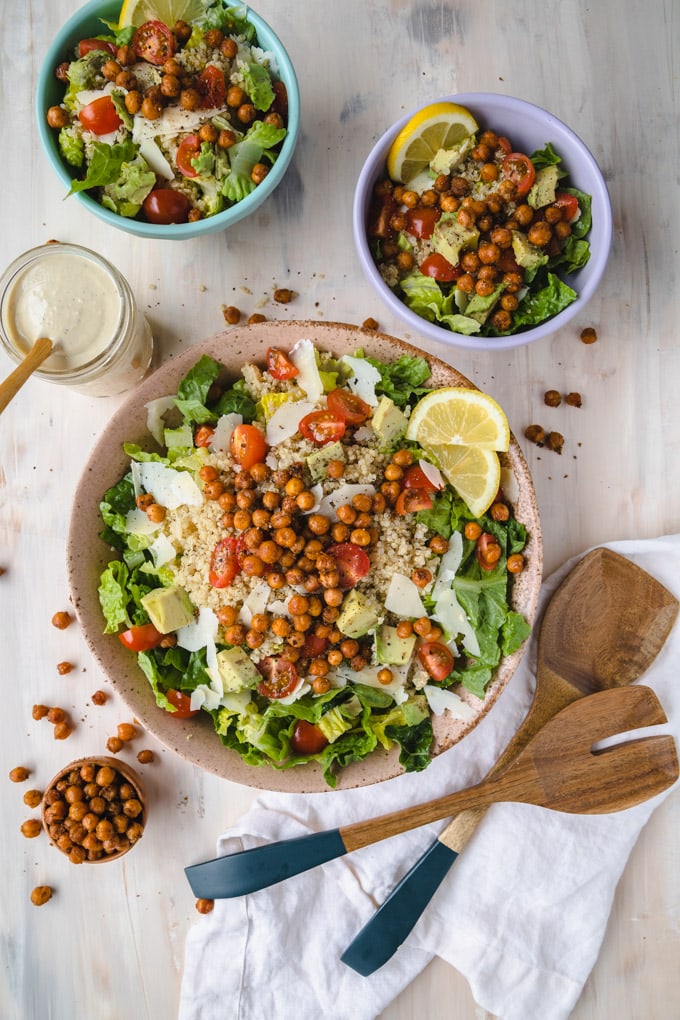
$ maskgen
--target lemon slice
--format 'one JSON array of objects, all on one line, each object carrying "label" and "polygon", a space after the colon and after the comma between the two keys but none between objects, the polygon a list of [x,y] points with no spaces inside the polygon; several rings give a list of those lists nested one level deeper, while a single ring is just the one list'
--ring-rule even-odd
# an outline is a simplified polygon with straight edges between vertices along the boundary
[{"label": "lemon slice", "polygon": [[176,21],[181,20],[189,23],[198,18],[205,13],[206,5],[204,0],[124,0],[119,19],[118,29],[131,26],[138,27],[147,21],[157,20],[172,28]]},{"label": "lemon slice", "polygon": [[429,166],[430,162],[440,149],[450,149],[458,146],[468,137],[478,130],[477,122],[467,109],[454,103],[442,102],[428,105],[413,116],[401,130],[392,144],[387,156],[387,171],[392,180],[406,184]]},{"label": "lemon slice", "polygon": [[480,448],[447,444],[447,445],[428,447],[436,457],[441,471],[475,516],[479,517],[486,512],[496,498],[500,486],[501,476],[500,462],[496,451]]},{"label": "lemon slice", "polygon": [[435,390],[423,397],[416,405],[410,417],[406,435],[410,439],[429,449],[436,445],[449,444],[495,451],[508,451],[510,441],[510,431],[506,417],[502,409],[494,399],[486,394],[474,389],[459,387],[448,387]]}]

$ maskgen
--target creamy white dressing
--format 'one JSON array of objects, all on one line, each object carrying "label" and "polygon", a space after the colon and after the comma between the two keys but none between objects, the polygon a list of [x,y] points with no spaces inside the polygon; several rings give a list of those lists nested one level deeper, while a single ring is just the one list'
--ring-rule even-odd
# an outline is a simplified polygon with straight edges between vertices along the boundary
[{"label": "creamy white dressing", "polygon": [[6,294],[2,309],[2,324],[8,336],[18,351],[25,354],[39,337],[48,337],[54,342],[55,350],[44,363],[45,370],[69,371],[90,363],[110,346],[119,328],[122,308],[122,297],[114,279],[100,266],[86,257],[70,252],[56,252],[47,257],[33,261],[15,276]]}]

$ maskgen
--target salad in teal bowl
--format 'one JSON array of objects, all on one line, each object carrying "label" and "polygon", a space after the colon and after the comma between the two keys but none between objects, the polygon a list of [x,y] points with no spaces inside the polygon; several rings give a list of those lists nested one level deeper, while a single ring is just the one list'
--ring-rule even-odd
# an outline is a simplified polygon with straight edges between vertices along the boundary
[{"label": "salad in teal bowl", "polygon": [[245,5],[230,5],[220,0],[125,0],[92,0],[66,23],[49,48],[39,76],[35,109],[41,140],[51,163],[71,195],[108,224],[141,236],[180,240],[228,227],[254,212],[280,183],[292,158],[299,128],[299,96],[295,73],[283,46],[265,22]]}]

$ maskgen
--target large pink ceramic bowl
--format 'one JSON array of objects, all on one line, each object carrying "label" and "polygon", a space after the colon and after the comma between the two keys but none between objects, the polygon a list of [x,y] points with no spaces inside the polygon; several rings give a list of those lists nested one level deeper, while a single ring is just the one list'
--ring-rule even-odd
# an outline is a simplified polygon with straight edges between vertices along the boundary
[{"label": "large pink ceramic bowl", "polygon": [[[315,762],[284,771],[247,765],[236,753],[222,746],[209,717],[204,713],[183,722],[157,707],[151,689],[136,660],[114,635],[103,635],[104,622],[97,595],[100,574],[111,558],[111,549],[98,537],[102,527],[98,505],[106,489],[117,482],[130,466],[123,450],[123,442],[137,442],[147,447],[152,442],[146,428],[146,402],[176,392],[178,382],[203,353],[222,362],[236,380],[244,362],[263,363],[268,346],[289,349],[299,338],[310,338],[318,348],[339,356],[359,348],[388,362],[404,354],[422,356],[422,352],[393,337],[349,325],[308,322],[268,322],[255,326],[234,327],[180,353],[143,382],[116,412],[90,455],[75,494],[68,540],[68,567],[73,604],[87,641],[99,665],[136,718],[163,743],[189,762],[224,778],[250,787],[293,792],[321,792],[329,789]],[[514,476],[514,514],[528,527],[527,568],[517,577],[513,590],[513,607],[532,622],[536,609],[542,571],[542,550],[539,519],[531,477],[517,442],[513,437],[509,453],[502,456],[504,469]],[[435,739],[434,754],[440,754],[462,739],[490,710],[515,671],[522,654],[522,648],[502,661],[483,701],[465,692],[460,693],[475,711],[472,719],[464,724],[446,714],[434,718]],[[350,765],[339,776],[337,789],[364,786],[393,777],[402,772],[396,748],[389,752],[377,751],[362,762]],[[430,356],[432,386],[473,386],[461,373]]]},{"label": "large pink ceramic bowl", "polygon": [[509,138],[515,150],[530,155],[550,142],[561,157],[571,185],[590,195],[592,200],[592,226],[586,239],[590,242],[591,254],[588,263],[572,275],[563,275],[562,279],[577,292],[578,298],[562,311],[540,324],[511,335],[497,337],[469,336],[454,332],[411,311],[382,278],[372,256],[366,229],[367,218],[374,185],[384,174],[387,154],[394,139],[417,110],[413,110],[387,129],[367,156],[356,185],[353,209],[353,230],[356,251],[364,274],[376,293],[391,311],[401,319],[413,337],[424,336],[440,344],[473,350],[502,351],[531,343],[556,333],[582,314],[585,307],[599,286],[609,256],[612,234],[612,216],[610,200],[603,176],[593,156],[582,140],[566,125],[551,113],[524,100],[494,93],[465,93],[441,97],[431,102],[453,102],[465,107],[471,112],[482,130],[490,129]]}]

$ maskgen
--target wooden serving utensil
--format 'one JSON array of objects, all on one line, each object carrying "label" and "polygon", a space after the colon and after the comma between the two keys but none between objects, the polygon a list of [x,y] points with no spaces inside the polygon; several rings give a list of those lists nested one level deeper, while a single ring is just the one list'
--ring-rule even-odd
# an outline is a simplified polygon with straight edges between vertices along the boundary
[{"label": "wooden serving utensil", "polygon": [[43,363],[53,350],[53,341],[48,338],[39,338],[22,361],[0,384],[0,414],[5,408],[32,374]]},{"label": "wooden serving utensil", "polygon": [[[537,732],[557,711],[587,694],[630,684],[641,676],[653,662],[664,643],[678,615],[678,601],[664,586],[635,564],[611,550],[600,547],[587,554],[562,581],[545,610],[539,636],[535,695],[525,720],[487,777],[499,775]],[[466,811],[455,817],[399,883],[345,951],[342,960],[363,974],[371,973],[387,961],[414,927],[420,915],[484,815],[484,810]]]},{"label": "wooden serving utensil", "polygon": [[613,735],[668,721],[652,689],[641,686],[603,691],[574,702],[547,723],[503,773],[482,780],[476,786],[364,822],[353,823],[328,832],[272,843],[184,869],[195,896],[207,898],[232,897],[264,887],[356,849],[469,808],[480,808],[504,801],[529,803],[571,813],[606,813],[627,808],[663,791],[677,779],[679,771],[675,742],[671,736],[648,736],[593,752],[594,745]]}]

